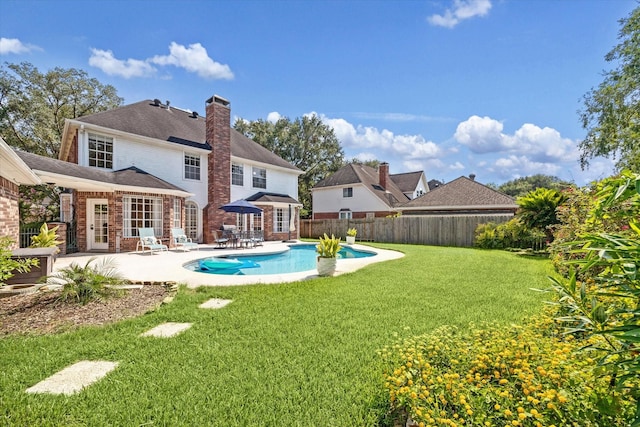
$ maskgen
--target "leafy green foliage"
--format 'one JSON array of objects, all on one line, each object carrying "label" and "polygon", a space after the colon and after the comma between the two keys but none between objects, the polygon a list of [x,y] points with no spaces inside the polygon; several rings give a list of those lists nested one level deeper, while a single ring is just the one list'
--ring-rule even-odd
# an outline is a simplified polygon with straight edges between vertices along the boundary
[{"label": "leafy green foliage", "polygon": [[104,85],[94,78],[89,78],[86,72],[78,69],[65,69],[57,67],[45,73],[41,73],[38,69],[28,62],[17,64],[5,63],[0,70],[0,132],[9,145],[41,155],[57,158],[65,120],[115,108],[123,103],[123,99],[117,96],[116,89],[110,85]]},{"label": "leafy green foliage", "polygon": [[30,247],[35,248],[39,248],[54,247],[62,243],[62,241],[57,240],[59,236],[58,237],[57,230],[59,229],[59,225],[49,230],[47,223],[44,223],[40,228],[39,234],[31,237],[32,245],[31,243]]},{"label": "leafy green foliage", "polygon": [[574,186],[571,182],[564,181],[557,177],[543,174],[538,174],[519,178],[504,183],[496,187],[496,190],[513,197],[517,197],[525,195],[540,188],[546,188],[561,191]]},{"label": "leafy green foliage", "polygon": [[[403,410],[418,425],[537,426],[548,425],[611,426],[627,425],[632,418],[634,410],[634,400],[627,391],[611,390],[608,376],[596,376],[592,368],[597,350],[583,351],[576,358],[576,353],[584,346],[584,342],[550,334],[549,319],[539,318],[522,327],[517,326],[505,327],[495,324],[487,324],[464,331],[450,327],[442,327],[432,333],[405,340],[379,351],[388,366],[385,383],[394,409]],[[603,340],[593,337],[590,342],[595,346]]]},{"label": "leafy green foliage", "polygon": [[0,236],[0,286],[5,285],[7,280],[14,276],[15,272],[24,273],[29,272],[32,267],[37,267],[39,263],[38,259],[33,258],[15,259],[12,258],[12,252],[8,249],[13,242],[8,236]]},{"label": "leafy green foliage", "polygon": [[60,217],[60,188],[49,184],[40,184],[42,185],[29,186],[23,185],[19,186],[20,197],[19,198],[19,204],[20,220],[21,224],[29,224],[46,222],[55,220]]},{"label": "leafy green foliage", "polygon": [[58,271],[47,278],[47,283],[51,284],[64,285],[60,297],[60,301],[75,301],[83,305],[91,301],[100,300],[106,297],[117,295],[120,292],[112,286],[122,285],[126,282],[117,271],[112,260],[108,258],[104,258],[94,265],[89,265],[97,259],[92,258],[83,266],[73,263],[67,267]]},{"label": "leafy green foliage", "polygon": [[316,115],[298,117],[292,121],[287,117],[283,117],[274,122],[265,120],[247,121],[240,119],[234,123],[234,128],[245,135],[281,157],[305,172],[299,178],[299,200],[304,206],[301,212],[302,217],[308,216],[312,209],[311,189],[315,184],[340,168],[343,164],[344,154],[339,142],[332,128],[327,125]]},{"label": "leafy green foliage", "polygon": [[349,228],[346,233],[348,235],[346,236],[356,237],[357,235],[357,229],[355,228]]},{"label": "leafy green foliage", "polygon": [[530,228],[524,225],[522,221],[516,217],[505,223],[498,224],[492,223],[480,224],[475,231],[475,246],[484,249],[531,249],[535,251],[546,250],[546,237],[545,233],[539,230]]},{"label": "leafy green foliage", "polygon": [[[636,398],[640,397],[640,306],[640,226],[639,216],[628,213],[640,211],[640,174],[625,172],[619,176],[604,180],[594,198],[594,205],[587,217],[587,223],[600,224],[611,219],[615,225],[620,219],[628,222],[620,231],[611,233],[592,231],[581,234],[575,241],[562,243],[567,252],[579,255],[564,262],[570,267],[568,278],[552,279],[552,289],[559,295],[558,308],[558,320],[566,324],[566,332],[589,336],[598,335],[603,337],[605,345],[598,346],[603,353],[599,361],[599,367],[603,373],[612,377],[620,389],[628,389]],[[640,424],[640,412],[637,412],[635,422]]]},{"label": "leafy green foliage", "polygon": [[341,240],[338,236],[337,238],[332,234],[330,238],[325,232],[324,236],[319,237],[319,243],[316,248],[316,250],[320,257],[332,258],[336,258],[338,253],[341,249],[340,240]]},{"label": "leafy green foliage", "polygon": [[580,113],[582,124],[587,131],[585,139],[580,143],[582,168],[588,167],[590,158],[601,156],[617,158],[617,166],[619,170],[625,169],[640,170],[640,101],[640,73],[638,69],[640,61],[640,7],[636,7],[627,18],[620,20],[619,43],[605,57],[607,62],[617,63],[617,67],[604,73],[604,79],[596,89],[592,89],[584,98],[584,107]]},{"label": "leafy green foliage", "polygon": [[552,189],[543,188],[539,188],[523,196],[518,197],[516,201],[519,206],[518,216],[525,226],[546,231],[548,227],[557,223],[556,209],[564,202],[565,198],[564,194]]}]

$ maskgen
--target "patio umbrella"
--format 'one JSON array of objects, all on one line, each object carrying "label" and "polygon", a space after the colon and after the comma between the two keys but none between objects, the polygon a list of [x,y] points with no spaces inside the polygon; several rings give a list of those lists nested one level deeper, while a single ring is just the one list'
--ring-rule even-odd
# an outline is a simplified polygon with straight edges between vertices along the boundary
[{"label": "patio umbrella", "polygon": [[[258,214],[262,212],[262,209],[258,207],[243,199],[241,199],[224,205],[218,208],[227,212],[234,213],[242,215],[249,214]],[[246,225],[246,220],[243,220],[245,223]]]},{"label": "patio umbrella", "polygon": [[227,212],[242,214],[258,214],[262,212],[262,209],[258,207],[243,199],[242,199],[224,205],[218,208]]}]

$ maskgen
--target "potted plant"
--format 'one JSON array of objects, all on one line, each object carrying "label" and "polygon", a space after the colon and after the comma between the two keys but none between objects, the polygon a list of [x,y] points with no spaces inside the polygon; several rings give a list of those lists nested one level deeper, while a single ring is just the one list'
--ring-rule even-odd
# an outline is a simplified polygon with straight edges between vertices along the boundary
[{"label": "potted plant", "polygon": [[355,243],[355,238],[357,234],[357,229],[355,228],[349,228],[347,231],[346,243],[350,245],[356,244]]},{"label": "potted plant", "polygon": [[337,256],[341,248],[340,243],[340,238],[337,238],[332,234],[330,238],[326,233],[319,238],[320,241],[316,248],[317,253],[319,254],[317,258],[317,268],[319,276],[332,276],[335,272],[336,268]]}]

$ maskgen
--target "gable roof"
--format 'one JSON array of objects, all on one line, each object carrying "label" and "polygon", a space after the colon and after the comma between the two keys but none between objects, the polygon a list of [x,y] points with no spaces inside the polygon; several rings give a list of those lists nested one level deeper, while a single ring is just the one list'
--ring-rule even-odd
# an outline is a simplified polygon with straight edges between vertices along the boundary
[{"label": "gable roof", "polygon": [[370,166],[359,164],[349,163],[341,168],[337,171],[319,182],[313,187],[314,189],[332,187],[337,186],[342,187],[351,184],[362,184],[371,191],[386,204],[390,207],[395,207],[409,200],[408,198],[392,179],[388,181],[388,188],[384,189],[379,184],[379,178],[378,171]]},{"label": "gable roof", "polygon": [[416,172],[411,172],[396,174],[390,174],[390,177],[397,186],[405,193],[414,191],[418,185],[420,180],[423,175],[423,171],[414,171]]},{"label": "gable roof", "polygon": [[401,208],[403,210],[459,210],[472,208],[479,209],[512,209],[514,210],[518,207],[513,198],[468,178],[464,176],[459,177],[459,178],[435,188],[423,195],[404,204]]},{"label": "gable roof", "polygon": [[184,190],[136,167],[131,167],[116,171],[109,171],[79,165],[18,150],[17,155],[45,182],[53,182],[59,186],[77,189],[81,191],[137,191],[161,194],[168,194],[186,197],[193,195]]},{"label": "gable roof", "polygon": [[[211,150],[211,146],[206,140],[206,117],[174,107],[169,108],[165,105],[158,105],[152,100],[145,100],[139,102],[75,119],[76,122],[89,124],[145,137],[196,148]],[[254,141],[246,137],[231,127],[231,155],[239,158],[271,165],[300,172],[302,171],[277,155]]]}]

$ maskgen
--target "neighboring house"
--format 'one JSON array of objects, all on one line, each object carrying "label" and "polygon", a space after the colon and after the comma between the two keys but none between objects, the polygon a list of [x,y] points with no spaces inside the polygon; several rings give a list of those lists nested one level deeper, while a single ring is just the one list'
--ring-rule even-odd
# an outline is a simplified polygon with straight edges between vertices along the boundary
[{"label": "neighboring house", "polygon": [[404,215],[457,215],[502,214],[513,216],[518,207],[513,198],[475,181],[475,174],[468,177],[462,176],[450,182],[439,186],[422,196],[408,202],[397,208]]},{"label": "neighboring house", "polygon": [[13,242],[8,249],[15,249],[19,247],[19,236],[20,232],[19,221],[19,185],[36,185],[42,183],[41,179],[35,174],[13,150],[8,146],[4,140],[0,136],[0,236],[8,236]]},{"label": "neighboring house", "polygon": [[[164,104],[157,100],[147,100],[72,120],[66,120],[62,138],[59,160],[49,159],[27,153],[19,154],[44,180],[74,190],[72,203],[77,227],[79,250],[127,251],[136,249],[138,227],[152,227],[158,237],[169,240],[171,227],[181,227],[195,240],[207,243],[213,242],[213,231],[221,229],[222,225],[236,225],[246,219],[248,228],[263,231],[266,240],[288,239],[291,222],[289,211],[296,224],[301,205],[298,201],[298,176],[303,172],[278,156],[231,128],[229,102],[217,95],[207,100],[205,117]],[[236,200],[249,198],[263,210],[262,215],[240,216],[223,212],[219,207]],[[275,199],[264,194],[279,195]]]},{"label": "neighboring house", "polygon": [[391,180],[394,182],[409,199],[414,199],[421,196],[429,191],[430,188],[423,171],[417,171],[415,172],[410,172],[390,175]]},{"label": "neighboring house", "polygon": [[[397,208],[410,200],[410,196],[422,192],[428,191],[423,172],[406,174],[389,175],[389,163],[380,163],[378,170],[366,165],[350,163],[344,166],[333,174],[317,183],[312,189],[313,219],[332,219],[367,218],[382,217],[397,213]],[[402,187],[396,183],[394,177],[398,177]]]}]

